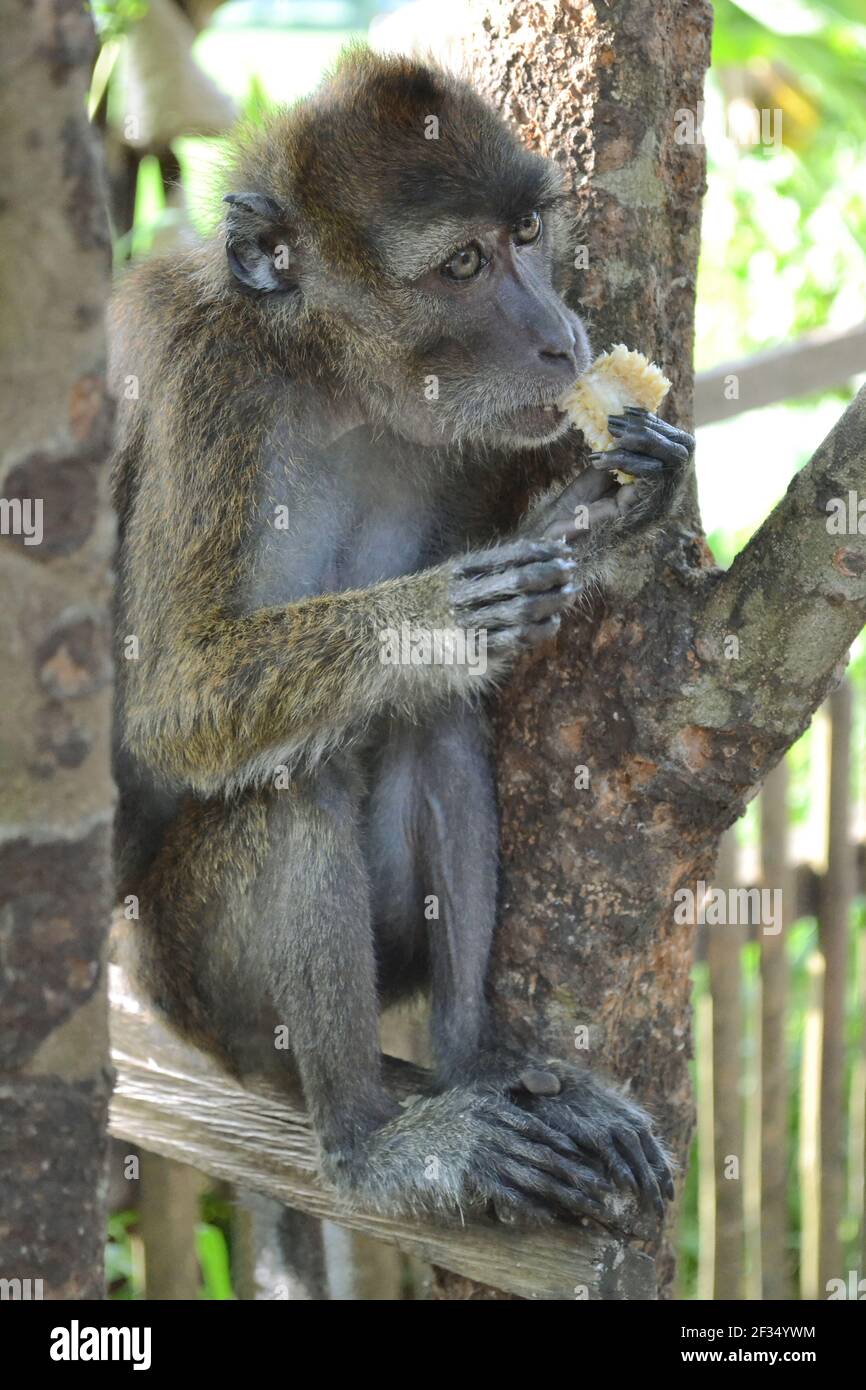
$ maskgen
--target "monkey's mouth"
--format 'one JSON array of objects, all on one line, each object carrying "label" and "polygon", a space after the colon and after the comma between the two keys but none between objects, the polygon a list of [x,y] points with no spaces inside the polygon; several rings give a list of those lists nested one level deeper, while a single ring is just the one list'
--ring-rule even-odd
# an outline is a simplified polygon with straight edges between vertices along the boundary
[{"label": "monkey's mouth", "polygon": [[559,432],[566,418],[565,413],[555,404],[546,405],[532,404],[521,407],[502,415],[496,420],[496,424],[510,432],[525,437],[542,438]]}]

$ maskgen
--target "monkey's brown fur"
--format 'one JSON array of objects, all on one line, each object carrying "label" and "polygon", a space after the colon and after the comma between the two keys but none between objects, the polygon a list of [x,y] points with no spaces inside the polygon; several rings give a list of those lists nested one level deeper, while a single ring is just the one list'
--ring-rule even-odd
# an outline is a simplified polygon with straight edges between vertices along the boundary
[{"label": "monkey's brown fur", "polygon": [[[622,539],[670,506],[688,438],[652,418],[632,424],[621,442],[638,485],[616,492],[606,475],[589,473],[521,518],[519,498],[574,471],[573,446],[554,401],[591,359],[583,327],[560,296],[568,280],[570,211],[555,168],[524,149],[470,89],[428,65],[354,51],[317,95],[240,137],[230,167],[226,219],[210,242],[175,260],[146,262],[123,282],[112,311],[112,378],[121,409],[114,480],[121,534],[118,621],[118,855],[121,891],[138,895],[140,977],[176,1026],[240,1074],[266,1071],[288,1085],[300,1075],[332,1179],[384,1209],[452,1211],[475,1204],[531,1214],[595,1212],[608,1175],[660,1200],[671,1180],[645,1115],[589,1075],[558,1065],[558,1100],[519,1082],[531,1062],[501,1036],[486,1004],[486,969],[496,903],[496,821],[482,698],[526,645],[551,636],[577,588],[591,582]],[[433,1033],[442,1093],[401,1112],[385,1090],[376,1038],[379,1003],[419,988],[432,981]],[[402,629],[487,632],[487,667],[384,664],[381,635]],[[584,502],[597,523],[589,535],[576,532],[572,511]],[[432,929],[423,909],[431,894],[442,908]],[[425,1172],[431,1153],[443,1161],[436,1183]],[[281,1025],[289,1029],[290,1051],[274,1046]],[[426,139],[429,116],[439,119],[439,139]]]}]

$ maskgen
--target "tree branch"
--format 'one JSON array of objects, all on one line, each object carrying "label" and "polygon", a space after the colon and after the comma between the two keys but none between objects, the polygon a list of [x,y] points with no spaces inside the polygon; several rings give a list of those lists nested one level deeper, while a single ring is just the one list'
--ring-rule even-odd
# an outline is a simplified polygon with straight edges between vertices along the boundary
[{"label": "tree branch", "polygon": [[[799,736],[838,678],[838,667],[866,621],[866,515],[858,518],[857,502],[866,496],[866,391],[864,387],[804,469],[797,474],[784,497],[721,580],[710,589],[705,604],[697,611],[692,644],[696,661],[678,710],[683,727],[679,743],[693,772],[719,774],[722,783],[739,782],[744,788],[756,786],[789,745]],[[847,529],[840,531],[827,507],[831,499],[838,499],[847,513]]]}]

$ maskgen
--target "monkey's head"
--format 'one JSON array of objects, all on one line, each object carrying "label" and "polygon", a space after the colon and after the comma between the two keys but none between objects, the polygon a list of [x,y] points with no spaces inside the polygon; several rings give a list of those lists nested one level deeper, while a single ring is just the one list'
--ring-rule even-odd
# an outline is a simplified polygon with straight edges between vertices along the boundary
[{"label": "monkey's head", "polygon": [[417,442],[434,445],[474,441],[512,448],[531,447],[555,439],[568,425],[554,402],[590,363],[589,345],[581,320],[563,301],[574,250],[571,216],[561,177],[552,163],[524,149],[502,121],[468,86],[431,65],[351,49],[318,93],[239,141],[224,228],[231,291],[252,297],[288,347],[311,335],[327,346],[329,366],[360,398],[369,415]]}]

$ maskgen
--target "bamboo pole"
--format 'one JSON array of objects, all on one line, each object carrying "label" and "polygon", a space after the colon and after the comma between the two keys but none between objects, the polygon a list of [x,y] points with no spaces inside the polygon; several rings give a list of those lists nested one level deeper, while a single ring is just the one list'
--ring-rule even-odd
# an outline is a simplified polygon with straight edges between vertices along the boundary
[{"label": "bamboo pole", "polygon": [[805,1006],[800,1085],[801,1100],[798,1162],[801,1208],[800,1298],[812,1301],[819,1297],[820,1143],[820,1091],[822,1036],[821,1020],[823,993],[824,960],[821,952],[815,950],[807,962],[807,994]]},{"label": "bamboo pole", "polygon": [[825,963],[823,996],[820,1119],[821,1185],[819,1279],[822,1290],[829,1279],[844,1277],[840,1227],[844,1212],[845,1190],[845,1001],[848,959],[850,911],[854,887],[854,856],[850,840],[852,695],[850,683],[846,678],[829,700],[831,728],[828,862],[819,920],[819,944]]},{"label": "bamboo pole", "polygon": [[696,1081],[698,1180],[698,1252],[697,1297],[700,1301],[713,1300],[716,1226],[713,1097],[713,1056],[712,1001],[708,983],[706,991],[697,998],[694,1025],[696,1040]]},{"label": "bamboo pole", "polygon": [[761,1225],[761,1294],[764,1299],[786,1299],[792,1297],[787,1204],[789,1083],[785,1030],[788,989],[787,932],[795,911],[795,875],[789,860],[788,829],[788,768],[784,758],[768,777],[760,798],[761,885],[770,891],[781,890],[782,914],[781,931],[761,936],[760,1070],[761,1074]]},{"label": "bamboo pole", "polygon": [[139,1227],[145,1254],[145,1295],[148,1301],[190,1301],[196,1299],[201,1280],[196,1250],[195,1232],[199,1217],[199,1202],[206,1180],[197,1169],[143,1149],[141,1153]]},{"label": "bamboo pole", "polygon": [[[742,1298],[744,1220],[743,1191],[744,1135],[741,1060],[742,1030],[741,986],[741,952],[745,937],[742,924],[707,926],[707,953],[712,1001],[713,1146],[714,1158],[715,1218],[713,1298],[728,1300]],[[722,839],[714,885],[726,890],[737,884],[737,855],[734,831],[730,829]]]},{"label": "bamboo pole", "polygon": [[858,1010],[861,1023],[859,1046],[852,1070],[850,1103],[849,1142],[849,1206],[857,1221],[860,1234],[859,1255],[859,1277],[866,1280],[866,933],[861,931],[858,944],[857,983]]}]

